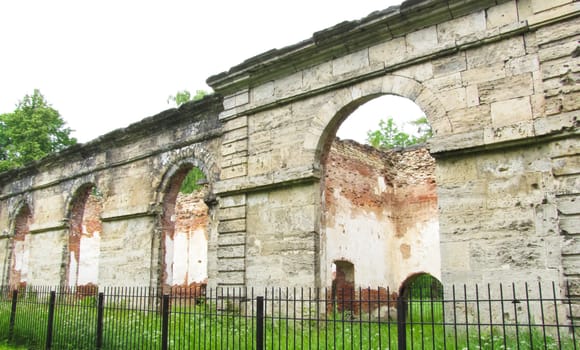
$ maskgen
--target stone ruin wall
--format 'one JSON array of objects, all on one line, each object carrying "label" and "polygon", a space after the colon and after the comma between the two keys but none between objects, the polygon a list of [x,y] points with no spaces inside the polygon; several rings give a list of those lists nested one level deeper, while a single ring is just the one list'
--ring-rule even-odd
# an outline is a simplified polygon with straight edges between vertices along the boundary
[{"label": "stone ruin wall", "polygon": [[[210,183],[208,266],[209,286],[326,286],[330,279],[326,241],[320,238],[323,232],[321,199],[322,157],[338,126],[360,105],[385,93],[411,98],[423,109],[436,134],[428,146],[435,163],[441,257],[441,278],[444,283],[506,283],[529,281],[555,281],[560,288],[570,281],[572,294],[580,295],[578,227],[580,178],[578,58],[577,51],[580,26],[578,3],[571,0],[477,0],[417,0],[318,32],[310,39],[284,49],[269,51],[208,80],[216,94],[208,99],[157,116],[16,171],[0,174],[0,259],[3,263],[3,280],[8,282],[16,245],[29,253],[21,256],[29,268],[20,270],[27,284],[59,284],[63,279],[63,263],[70,231],[66,219],[71,198],[81,186],[92,182],[103,195],[99,271],[99,285],[158,285],[162,271],[161,217],[164,197],[173,174],[186,162],[202,168]],[[14,237],[16,222],[25,226],[25,240]],[[16,220],[21,209],[27,207],[31,213]]]},{"label": "stone ruin wall", "polygon": [[[420,273],[428,273],[437,278],[441,279],[439,248],[439,237],[435,175],[435,161],[425,148],[413,148],[400,151],[382,151],[351,141],[336,140],[332,145],[325,166],[324,186],[323,245],[324,264],[328,269],[336,261],[344,261],[354,264],[354,288],[386,288],[396,292],[410,276]],[[324,285],[331,285],[330,276],[326,276]]]},{"label": "stone ruin wall", "polygon": [[332,307],[340,311],[349,310],[355,315],[362,313],[376,313],[376,301],[380,298],[387,307],[392,307],[402,286],[417,275],[426,273],[440,280],[441,276],[436,186],[435,181],[435,162],[425,147],[412,147],[407,149],[382,151],[348,140],[337,140],[332,143],[324,166],[323,219],[323,242],[321,252],[323,263],[331,274],[325,278],[325,286],[332,286]]},{"label": "stone ruin wall", "polygon": [[[173,174],[186,164],[199,167],[212,184],[218,176],[216,166],[219,141],[221,135],[217,115],[220,109],[219,99],[211,97],[197,103],[184,106],[178,110],[169,110],[144,120],[125,129],[112,132],[84,145],[79,145],[25,168],[1,174],[0,184],[0,259],[2,266],[3,283],[39,285],[73,285],[77,275],[73,272],[77,263],[79,273],[77,283],[95,283],[95,273],[100,286],[157,286],[162,267],[160,258],[161,234],[160,216],[164,195]],[[92,230],[91,200],[79,202],[79,211],[74,211],[75,199],[90,185],[98,195],[101,207],[99,216],[100,229]],[[24,208],[30,208],[30,215],[24,215],[16,226],[24,226],[22,230],[15,226],[14,219]],[[93,242],[99,230],[98,257],[87,255],[96,251],[95,244],[88,244],[92,233]],[[18,242],[12,238],[12,232],[21,232],[24,238]],[[14,266],[22,272],[18,276],[10,271]],[[80,234],[80,240],[71,239],[71,233]],[[82,212],[85,219],[79,219],[77,214]]]}]

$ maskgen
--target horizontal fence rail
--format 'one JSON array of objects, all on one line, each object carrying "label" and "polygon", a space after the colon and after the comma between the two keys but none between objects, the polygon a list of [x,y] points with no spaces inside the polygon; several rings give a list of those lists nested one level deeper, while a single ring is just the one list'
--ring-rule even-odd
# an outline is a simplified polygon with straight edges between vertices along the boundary
[{"label": "horizontal fence rail", "polygon": [[0,339],[37,349],[579,349],[580,335],[577,324],[580,320],[580,298],[572,293],[569,286],[560,287],[554,283],[510,284],[438,287],[426,286],[393,292],[385,288],[365,289],[330,288],[326,289],[302,288],[231,289],[179,288],[166,289],[127,287],[98,288],[94,286],[73,288],[30,286],[16,290],[0,287]]}]

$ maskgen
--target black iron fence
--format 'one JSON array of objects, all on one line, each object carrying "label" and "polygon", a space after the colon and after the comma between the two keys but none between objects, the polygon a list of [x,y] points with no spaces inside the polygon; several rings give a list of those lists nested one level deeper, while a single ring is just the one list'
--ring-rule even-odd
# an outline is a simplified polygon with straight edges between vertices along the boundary
[{"label": "black iron fence", "polygon": [[24,344],[30,348],[63,349],[579,349],[580,336],[577,325],[580,319],[580,298],[571,295],[569,286],[561,287],[555,284],[514,284],[507,285],[484,285],[408,290],[401,295],[386,289],[337,290],[296,288],[236,289],[219,288],[206,290],[198,288],[163,290],[148,288],[59,288],[29,286],[16,291],[0,288],[0,338],[15,344]]}]

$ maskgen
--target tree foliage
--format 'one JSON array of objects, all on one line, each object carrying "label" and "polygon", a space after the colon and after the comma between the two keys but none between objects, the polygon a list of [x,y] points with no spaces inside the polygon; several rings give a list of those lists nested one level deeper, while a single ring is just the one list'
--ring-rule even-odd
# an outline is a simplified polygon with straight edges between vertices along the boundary
[{"label": "tree foliage", "polygon": [[201,185],[199,184],[200,180],[205,180],[205,175],[199,168],[195,167],[188,172],[181,185],[180,190],[181,193],[188,194],[193,192],[201,188]]},{"label": "tree foliage", "polygon": [[193,96],[188,90],[181,90],[174,95],[170,95],[167,100],[167,103],[174,104],[178,107],[187,102],[192,101],[196,101],[201,99],[209,93],[204,90],[197,90]]},{"label": "tree foliage", "polygon": [[61,117],[58,111],[49,104],[39,90],[35,89],[33,95],[27,95],[18,103],[14,112],[0,115],[0,172],[22,166],[28,162],[42,158],[51,153],[59,151],[69,146],[77,143],[76,138],[69,136],[72,130],[66,126],[66,122]]},{"label": "tree foliage", "polygon": [[408,147],[412,145],[426,142],[432,135],[432,131],[425,116],[411,122],[411,124],[417,127],[417,135],[409,134],[401,130],[394,122],[393,118],[389,117],[385,122],[382,118],[379,122],[379,129],[374,131],[369,131],[367,134],[367,142],[376,148],[387,149],[398,147]]}]

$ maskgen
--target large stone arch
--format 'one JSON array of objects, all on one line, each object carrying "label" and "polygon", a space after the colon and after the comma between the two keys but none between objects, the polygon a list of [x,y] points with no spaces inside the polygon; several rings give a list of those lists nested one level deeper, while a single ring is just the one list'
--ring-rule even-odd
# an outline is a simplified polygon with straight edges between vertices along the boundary
[{"label": "large stone arch", "polygon": [[[373,99],[389,94],[407,98],[417,104],[424,112],[432,128],[435,137],[453,133],[453,127],[440,100],[431,90],[419,81],[405,76],[391,74],[361,82],[332,92],[334,98],[326,103],[316,118],[312,120],[309,130],[315,130],[322,127],[315,150],[315,163],[324,159],[326,150],[329,146],[341,123],[361,105]],[[310,148],[309,139],[305,140],[305,148]]]},{"label": "large stone arch", "polygon": [[[439,235],[434,167],[435,161],[426,151],[411,156],[411,152],[405,152],[406,156],[377,155],[360,147],[361,153],[377,162],[397,162],[390,168],[399,169],[398,162],[405,163],[412,159],[429,169],[429,181],[425,183],[406,184],[398,183],[399,191],[414,198],[412,203],[405,204],[395,192],[391,193],[387,188],[373,191],[385,191],[383,195],[356,194],[356,190],[344,197],[345,189],[335,192],[342,182],[337,177],[338,172],[327,168],[327,160],[333,148],[332,158],[356,162],[362,175],[360,186],[373,186],[371,179],[382,180],[381,169],[362,170],[369,165],[348,156],[342,157],[341,152],[359,152],[355,146],[335,146],[335,134],[341,123],[355,112],[358,107],[371,100],[386,95],[394,95],[406,98],[418,104],[433,125],[434,135],[440,136],[452,131],[451,123],[446,116],[444,107],[431,90],[415,79],[398,75],[387,75],[383,77],[361,82],[329,94],[334,99],[326,103],[311,129],[317,126],[323,128],[317,147],[316,154],[322,173],[320,177],[319,242],[318,247],[320,281],[323,287],[329,283],[329,263],[335,259],[344,258],[356,260],[362,272],[363,288],[369,285],[385,287],[395,290],[407,274],[426,269],[440,276]],[[366,260],[352,255],[356,249],[366,249],[373,262],[380,265],[375,270],[368,266]],[[411,230],[403,230],[401,222],[408,222],[412,221],[418,226]],[[367,228],[358,232],[357,225],[363,225]],[[371,242],[366,248],[360,240]],[[339,178],[351,176],[345,171]],[[337,244],[332,239],[340,239],[343,243]],[[380,215],[375,220],[368,219],[374,215]],[[398,217],[404,211],[405,219]],[[335,210],[346,210],[339,214]],[[335,233],[342,229],[342,235]]]}]

